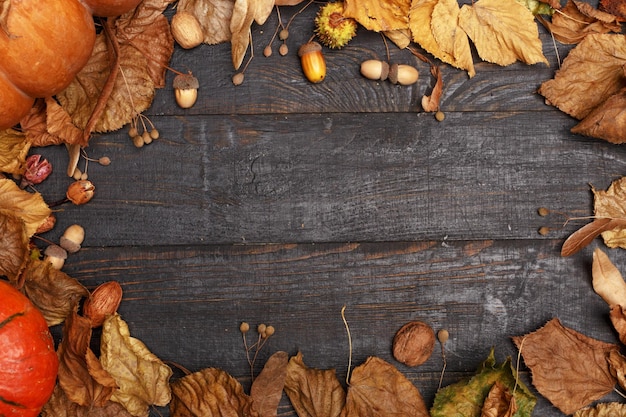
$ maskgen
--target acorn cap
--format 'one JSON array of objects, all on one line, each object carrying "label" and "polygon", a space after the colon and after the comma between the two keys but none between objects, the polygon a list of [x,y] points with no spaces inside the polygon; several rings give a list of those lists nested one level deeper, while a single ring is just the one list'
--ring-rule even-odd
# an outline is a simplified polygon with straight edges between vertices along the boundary
[{"label": "acorn cap", "polygon": [[304,44],[299,48],[298,52],[298,56],[301,57],[306,54],[308,53],[321,51],[322,47],[319,43],[315,41],[311,41]]},{"label": "acorn cap", "polygon": [[191,74],[179,74],[174,78],[173,83],[173,88],[182,90],[191,89],[199,89],[199,82],[197,78]]},{"label": "acorn cap", "polygon": [[59,241],[59,245],[69,253],[73,253],[78,252],[81,248],[81,244],[74,241],[64,236],[61,236]]},{"label": "acorn cap", "polygon": [[67,251],[60,246],[56,245],[53,244],[46,247],[44,254],[47,256],[62,259],[67,259]]},{"label": "acorn cap", "polygon": [[388,77],[390,81],[394,84],[398,84],[398,65],[399,64],[395,63],[389,66]]}]

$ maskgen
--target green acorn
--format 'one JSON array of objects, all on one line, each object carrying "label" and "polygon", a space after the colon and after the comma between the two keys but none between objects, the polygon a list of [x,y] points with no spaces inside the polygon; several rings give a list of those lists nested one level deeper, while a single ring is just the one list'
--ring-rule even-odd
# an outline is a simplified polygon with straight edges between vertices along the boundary
[{"label": "green acorn", "polygon": [[316,27],[315,31],[321,43],[330,48],[341,48],[347,44],[356,34],[357,26],[357,22],[353,19],[344,16],[344,5],[342,1],[328,3],[321,7],[315,19],[315,23]]}]

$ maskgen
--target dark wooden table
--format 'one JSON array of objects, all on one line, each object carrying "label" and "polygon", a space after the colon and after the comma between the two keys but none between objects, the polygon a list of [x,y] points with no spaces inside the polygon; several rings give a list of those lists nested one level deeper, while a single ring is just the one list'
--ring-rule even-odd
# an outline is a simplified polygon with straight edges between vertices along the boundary
[{"label": "dark wooden table", "polygon": [[[475,77],[443,64],[444,92],[440,106],[447,116],[442,123],[420,109],[421,96],[433,88],[428,66],[406,51],[390,47],[392,61],[414,65],[421,71],[419,83],[408,87],[367,80],[358,74],[361,60],[386,57],[381,36],[361,30],[345,50],[325,50],[329,75],[317,86],[304,80],[295,50],[312,35],[314,6],[295,19],[287,43],[291,52],[282,58],[276,51],[268,59],[261,55],[277,24],[275,13],[263,27],[252,26],[255,55],[242,86],[233,86],[230,45],[204,46],[191,50],[176,49],[170,65],[183,72],[190,70],[200,79],[199,102],[186,112],[176,106],[168,74],[168,87],[158,91],[148,116],[161,132],[160,140],[137,150],[124,130],[93,137],[87,150],[91,157],[110,156],[112,164],[105,168],[91,162],[88,172],[96,187],[96,197],[85,206],[62,206],[56,230],[46,236],[54,241],[68,224],[79,223],[87,230],[84,248],[68,259],[64,270],[91,288],[107,280],[118,280],[125,290],[120,312],[134,333],[161,359],[177,363],[192,371],[207,367],[221,367],[249,387],[250,377],[238,324],[271,324],[277,330],[261,353],[257,368],[275,351],[302,352],[309,367],[336,368],[341,381],[346,375],[348,344],[340,309],[344,306],[352,335],[355,366],[373,354],[393,363],[418,387],[430,407],[437,387],[443,362],[438,350],[424,365],[411,369],[394,361],[390,351],[393,335],[406,321],[419,320],[448,331],[446,385],[471,374],[494,346],[498,361],[518,355],[510,337],[534,331],[555,316],[567,326],[601,340],[616,342],[605,303],[592,292],[590,268],[593,247],[604,247],[600,239],[570,259],[559,256],[563,239],[586,221],[573,222],[562,228],[562,216],[538,217],[537,209],[543,206],[578,217],[592,214],[590,184],[602,190],[625,172],[626,148],[569,133],[576,121],[544,103],[535,90],[559,68],[551,37],[539,27],[550,66],[515,64],[505,68],[477,61]],[[71,179],[55,174],[38,189],[50,200],[62,196]],[[67,159],[64,149],[57,147],[42,150],[62,171]],[[560,412],[539,396],[535,416],[559,416]],[[618,250],[607,253],[624,272],[626,262]],[[545,237],[537,234],[541,225],[557,228]],[[285,397],[279,414],[294,415]],[[561,59],[572,48],[556,44]],[[283,8],[286,21],[298,8]],[[522,363],[523,379],[529,383],[529,375]]]}]

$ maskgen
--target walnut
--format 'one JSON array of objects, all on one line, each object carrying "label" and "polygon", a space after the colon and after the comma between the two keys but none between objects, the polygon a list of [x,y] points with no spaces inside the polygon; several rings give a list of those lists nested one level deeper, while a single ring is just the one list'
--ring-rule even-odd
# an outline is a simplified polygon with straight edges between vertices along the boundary
[{"label": "walnut", "polygon": [[426,361],[431,355],[433,351],[435,343],[435,334],[433,329],[426,323],[419,321],[411,321],[400,328],[393,339],[393,354],[395,359],[404,364],[411,367],[420,365]]}]

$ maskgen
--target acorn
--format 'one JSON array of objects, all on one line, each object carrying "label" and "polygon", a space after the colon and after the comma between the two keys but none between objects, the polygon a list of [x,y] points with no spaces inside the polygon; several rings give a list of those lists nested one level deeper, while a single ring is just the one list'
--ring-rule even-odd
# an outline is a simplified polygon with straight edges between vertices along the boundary
[{"label": "acorn", "polygon": [[405,85],[410,85],[416,83],[419,77],[417,69],[409,65],[399,64],[392,64],[389,69],[389,73],[388,77],[391,82],[395,84]]},{"label": "acorn", "polygon": [[301,60],[301,65],[306,78],[313,83],[318,83],[324,80],[326,73],[326,64],[325,59],[322,53],[322,47],[318,42],[310,41],[301,46],[298,51],[298,55]]},{"label": "acorn", "polygon": [[361,74],[365,77],[371,80],[379,80],[383,81],[387,79],[389,74],[389,65],[387,62],[379,60],[371,59],[372,60],[367,60],[361,63],[360,70]]},{"label": "acorn", "polygon": [[199,87],[199,82],[197,78],[190,73],[186,74],[180,74],[175,77],[173,81],[173,85],[176,101],[179,106],[184,109],[191,108],[195,103],[197,99],[197,91]]},{"label": "acorn", "polygon": [[322,44],[330,48],[336,49],[344,47],[356,34],[357,26],[357,22],[352,18],[343,16],[344,10],[344,3],[341,1],[327,3],[320,8],[315,19],[315,32]]}]

